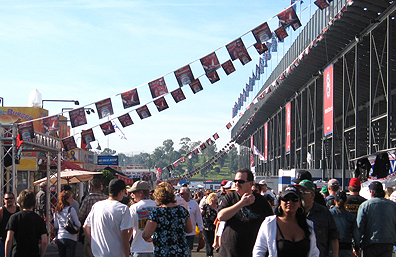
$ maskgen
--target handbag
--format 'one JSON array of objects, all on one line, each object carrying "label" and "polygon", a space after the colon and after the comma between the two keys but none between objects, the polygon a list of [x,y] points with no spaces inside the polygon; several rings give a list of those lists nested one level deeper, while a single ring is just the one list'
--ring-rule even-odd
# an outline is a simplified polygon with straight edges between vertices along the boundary
[{"label": "handbag", "polygon": [[66,220],[66,224],[64,225],[64,229],[70,233],[71,234],[77,234],[79,231],[79,227],[75,225],[75,224],[71,216],[70,209],[71,211],[71,207],[69,207],[67,216]]}]

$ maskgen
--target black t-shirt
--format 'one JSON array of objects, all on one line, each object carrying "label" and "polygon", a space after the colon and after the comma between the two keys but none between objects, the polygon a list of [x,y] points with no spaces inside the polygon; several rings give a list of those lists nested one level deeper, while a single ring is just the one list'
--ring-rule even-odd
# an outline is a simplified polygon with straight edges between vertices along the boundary
[{"label": "black t-shirt", "polygon": [[[230,219],[226,221],[226,225],[221,237],[221,245],[219,253],[219,257],[238,257],[251,256],[253,247],[254,246],[258,231],[264,218],[273,214],[272,209],[265,198],[259,194],[253,193],[255,197],[255,200],[253,204],[244,207],[239,211]],[[224,196],[220,209],[232,206],[238,202],[242,197],[235,191]]]},{"label": "black t-shirt", "polygon": [[6,239],[7,234],[7,230],[5,229],[9,219],[11,216],[13,214],[20,211],[20,210],[19,206],[16,206],[16,211],[13,213],[8,212],[8,211],[3,205],[2,209],[3,215],[2,219],[0,223],[0,231],[1,241],[4,243]]},{"label": "black t-shirt", "polygon": [[39,215],[32,211],[28,211],[24,210],[14,214],[10,218],[8,224],[7,222],[6,230],[10,230],[14,231],[14,236],[16,244],[13,248],[13,257],[20,257],[31,256],[33,257],[40,256],[39,251],[39,247],[38,245],[42,235],[47,233],[46,225],[43,219]]},{"label": "black t-shirt", "polygon": [[358,209],[361,204],[365,201],[368,200],[363,197],[359,195],[349,195],[347,198],[347,202],[345,206],[346,210],[351,213],[357,216]]}]

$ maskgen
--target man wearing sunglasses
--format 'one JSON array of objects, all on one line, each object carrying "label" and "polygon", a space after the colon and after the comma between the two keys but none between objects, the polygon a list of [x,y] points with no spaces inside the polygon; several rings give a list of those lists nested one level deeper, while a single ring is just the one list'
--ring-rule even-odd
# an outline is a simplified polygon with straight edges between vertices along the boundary
[{"label": "man wearing sunglasses", "polygon": [[221,245],[219,253],[219,257],[236,257],[251,256],[256,237],[261,224],[265,217],[273,214],[272,210],[266,199],[259,194],[252,192],[252,186],[254,182],[254,178],[252,173],[248,168],[244,168],[237,171],[234,182],[236,190],[224,196],[223,200],[219,208],[218,219],[227,222],[221,237]]},{"label": "man wearing sunglasses", "polygon": [[10,218],[11,215],[19,211],[20,211],[20,207],[15,205],[15,197],[13,193],[11,192],[6,192],[3,199],[4,205],[3,207],[0,207],[0,234],[1,238],[0,249],[0,256],[4,256],[5,246],[5,242],[7,234],[6,227],[7,223]]},{"label": "man wearing sunglasses", "polygon": [[308,179],[304,179],[299,182],[298,186],[302,195],[304,203],[304,209],[307,214],[307,218],[311,220],[314,224],[314,229],[317,240],[316,242],[320,252],[320,257],[325,257],[329,256],[338,257],[339,243],[338,241],[339,235],[335,221],[332,215],[329,210],[325,207],[315,202],[314,201],[316,188],[314,183]]}]

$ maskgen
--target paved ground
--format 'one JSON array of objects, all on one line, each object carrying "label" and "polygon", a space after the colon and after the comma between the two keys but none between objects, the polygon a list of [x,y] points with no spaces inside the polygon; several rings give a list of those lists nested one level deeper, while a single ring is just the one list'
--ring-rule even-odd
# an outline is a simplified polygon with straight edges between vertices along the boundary
[{"label": "paved ground", "polygon": [[[50,257],[56,257],[60,256],[58,254],[57,245],[53,244],[50,244],[47,249],[45,256]],[[194,249],[192,253],[192,257],[205,257],[206,255],[205,248],[202,249],[198,252],[196,251],[198,243],[198,239],[197,237],[194,243]],[[81,243],[77,243],[76,252],[76,257],[83,257],[83,246]],[[216,252],[214,255],[216,257],[218,256]]]}]

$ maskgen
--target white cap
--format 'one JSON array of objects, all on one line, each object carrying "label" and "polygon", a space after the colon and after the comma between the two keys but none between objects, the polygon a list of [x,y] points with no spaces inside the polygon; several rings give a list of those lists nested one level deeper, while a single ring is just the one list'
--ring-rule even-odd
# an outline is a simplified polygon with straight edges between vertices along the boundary
[{"label": "white cap", "polygon": [[233,186],[234,182],[232,181],[228,181],[225,186],[222,187],[225,189],[231,189]]},{"label": "white cap", "polygon": [[266,180],[262,180],[258,182],[260,183],[258,184],[263,185],[267,185],[267,184]]}]

